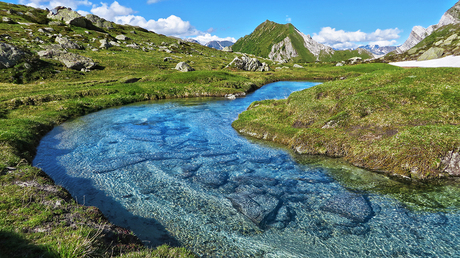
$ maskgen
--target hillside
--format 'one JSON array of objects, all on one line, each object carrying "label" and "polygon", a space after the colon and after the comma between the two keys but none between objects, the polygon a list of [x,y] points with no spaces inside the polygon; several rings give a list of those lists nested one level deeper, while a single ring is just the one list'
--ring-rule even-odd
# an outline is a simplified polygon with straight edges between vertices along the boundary
[{"label": "hillside", "polygon": [[357,56],[367,59],[372,57],[371,52],[359,50],[351,51],[336,51],[329,47],[321,44],[315,41],[308,35],[302,33],[290,23],[282,25],[267,20],[256,28],[251,34],[239,39],[232,47],[233,51],[247,53],[277,61],[312,62],[318,61],[333,62],[342,61]]}]

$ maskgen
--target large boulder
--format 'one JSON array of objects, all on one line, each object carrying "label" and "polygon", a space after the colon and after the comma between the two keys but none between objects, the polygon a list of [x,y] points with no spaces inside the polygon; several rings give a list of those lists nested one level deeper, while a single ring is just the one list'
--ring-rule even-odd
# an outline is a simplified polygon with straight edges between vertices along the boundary
[{"label": "large boulder", "polygon": [[234,60],[226,67],[232,67],[243,70],[248,71],[270,71],[269,65],[265,63],[261,63],[257,58],[251,58],[245,55],[244,55],[240,57],[235,57]]},{"label": "large boulder", "polygon": [[22,60],[27,54],[23,51],[19,49],[12,45],[6,43],[0,42],[0,68],[9,68],[14,66]]},{"label": "large boulder", "polygon": [[80,70],[87,71],[97,66],[97,64],[90,58],[79,55],[74,53],[70,53],[64,50],[53,49],[52,48],[38,52],[38,56],[45,58],[53,59],[58,61],[65,65],[68,68],[75,70]]},{"label": "large boulder", "polygon": [[195,69],[190,66],[190,65],[185,62],[181,62],[176,65],[175,69],[180,71],[182,72],[186,72],[195,71]]},{"label": "large boulder", "polygon": [[72,10],[72,9],[64,7],[57,7],[53,9],[48,13],[47,18],[54,20],[63,22],[68,25],[71,25],[84,28],[90,27],[91,23],[91,22],[86,19],[86,18],[82,16],[77,12]]},{"label": "large boulder", "polygon": [[115,25],[115,23],[111,22],[92,14],[89,14],[85,16],[86,19],[92,22],[93,25],[103,29],[105,29],[109,30],[114,29]]},{"label": "large boulder", "polygon": [[440,58],[443,54],[445,49],[437,47],[432,47],[420,56],[417,60],[418,61],[423,61],[427,60],[436,59]]}]

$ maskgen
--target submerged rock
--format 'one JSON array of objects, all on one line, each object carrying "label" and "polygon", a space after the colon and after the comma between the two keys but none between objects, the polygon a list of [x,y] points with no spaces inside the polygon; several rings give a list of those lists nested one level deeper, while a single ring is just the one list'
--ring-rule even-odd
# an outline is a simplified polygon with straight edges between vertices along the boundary
[{"label": "submerged rock", "polygon": [[226,172],[218,171],[213,171],[203,170],[205,171],[200,171],[196,177],[197,181],[202,183],[213,188],[216,188],[226,183],[228,179],[228,175]]},{"label": "submerged rock", "polygon": [[321,209],[330,212],[335,213],[351,220],[358,222],[367,222],[374,214],[373,210],[368,201],[361,195],[347,192],[340,195],[337,195],[329,199],[325,205],[321,207]]},{"label": "submerged rock", "polygon": [[243,193],[231,194],[226,197],[231,201],[234,208],[236,209],[251,220],[262,228],[274,221],[276,218],[277,213],[281,205],[280,201],[274,197],[269,195],[259,194],[251,194],[247,192],[241,192]]}]

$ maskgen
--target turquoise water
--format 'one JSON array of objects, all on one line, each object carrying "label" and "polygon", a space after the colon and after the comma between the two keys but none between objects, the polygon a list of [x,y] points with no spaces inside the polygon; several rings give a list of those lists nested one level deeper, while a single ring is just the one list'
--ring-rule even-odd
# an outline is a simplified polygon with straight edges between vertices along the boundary
[{"label": "turquoise water", "polygon": [[[155,246],[164,243],[185,246],[203,257],[460,257],[460,222],[455,203],[450,207],[442,204],[443,191],[433,189],[433,195],[423,193],[379,175],[350,167],[335,160],[297,157],[283,149],[247,139],[239,135],[230,125],[254,100],[285,98],[292,92],[317,85],[310,82],[279,82],[267,85],[244,98],[233,100],[212,98],[159,101],[132,105],[100,111],[66,123],[52,130],[40,143],[34,163],[70,192],[80,203],[98,207],[113,223],[133,230],[146,245]],[[457,188],[442,189],[456,197]],[[392,187],[399,191],[387,191]]]}]

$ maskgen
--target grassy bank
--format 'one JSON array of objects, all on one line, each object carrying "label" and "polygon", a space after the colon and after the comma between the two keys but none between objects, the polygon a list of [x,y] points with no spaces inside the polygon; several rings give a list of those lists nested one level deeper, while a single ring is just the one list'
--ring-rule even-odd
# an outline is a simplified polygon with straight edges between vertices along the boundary
[{"label": "grassy bank", "polygon": [[304,154],[320,154],[335,157],[343,157],[354,165],[400,177],[415,179],[432,179],[449,176],[442,161],[450,151],[456,152],[460,146],[459,111],[460,90],[458,79],[458,69],[391,69],[373,72],[356,78],[325,83],[316,87],[292,94],[287,100],[255,102],[232,124],[239,132],[259,138],[275,141],[289,146]]}]

